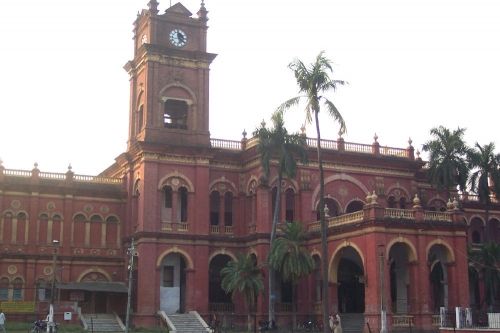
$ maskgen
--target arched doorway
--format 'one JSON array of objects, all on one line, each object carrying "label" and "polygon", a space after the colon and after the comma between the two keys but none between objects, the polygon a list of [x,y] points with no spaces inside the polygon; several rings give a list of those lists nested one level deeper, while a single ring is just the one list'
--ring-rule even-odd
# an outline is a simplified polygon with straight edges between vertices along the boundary
[{"label": "arched doorway", "polygon": [[481,299],[479,282],[480,276],[478,270],[474,267],[473,266],[469,266],[468,270],[469,278],[469,296],[471,308],[479,310],[481,306]]},{"label": "arched doorway", "polygon": [[439,313],[440,307],[448,307],[448,291],[449,293],[447,264],[450,256],[448,249],[444,246],[440,244],[436,244],[431,247],[428,253],[428,261],[430,269],[429,282],[430,280],[430,307],[435,313]]},{"label": "arched doorway", "polygon": [[408,265],[410,261],[410,256],[411,250],[408,245],[402,242],[397,242],[391,246],[389,253],[389,261],[390,265],[389,269],[390,279],[390,304],[393,313],[402,314],[408,313],[409,309],[409,296],[410,277]]},{"label": "arched doorway", "polygon": [[228,255],[219,254],[213,257],[209,265],[209,308],[211,312],[230,312],[234,311],[234,306],[232,302],[232,295],[227,293],[222,289],[221,284],[222,277],[221,276],[221,271],[227,264],[232,258]]},{"label": "arched doorway", "polygon": [[347,246],[340,251],[337,270],[337,284],[338,308],[340,313],[364,313],[365,309],[365,285],[363,264],[360,256],[354,248]]},{"label": "arched doorway", "polygon": [[186,260],[180,253],[170,253],[162,260],[160,268],[161,275],[160,286],[160,309],[164,311],[168,314],[179,313],[177,312],[183,313],[185,309],[186,281],[186,275],[185,271],[186,267]]}]

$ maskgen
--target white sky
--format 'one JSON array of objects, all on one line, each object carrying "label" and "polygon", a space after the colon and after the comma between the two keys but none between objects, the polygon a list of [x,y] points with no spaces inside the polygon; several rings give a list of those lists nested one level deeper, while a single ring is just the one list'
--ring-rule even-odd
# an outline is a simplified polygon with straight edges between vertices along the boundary
[{"label": "white sky", "polygon": [[[466,127],[467,143],[498,141],[498,114],[500,110],[500,0],[206,0],[209,17],[208,51],[219,54],[211,66],[210,127],[212,137],[239,140],[243,129],[250,133],[283,101],[298,94],[292,73],[286,66],[297,57],[309,63],[322,49],[335,64],[336,77],[350,82],[331,96],[347,123],[348,131],[345,141],[371,144],[375,131],[382,146],[406,147],[409,136],[418,150],[427,139],[430,128],[441,125],[451,128]],[[65,172],[69,162],[77,174],[96,174],[106,168],[126,147],[128,124],[129,92],[128,75],[122,67],[132,56],[132,24],[139,9],[146,8],[147,0],[0,0],[0,156],[6,169],[31,169],[35,160],[42,171]],[[302,107],[286,115],[289,131],[298,131],[303,118]],[[322,128],[324,138],[337,139],[338,126],[325,118]],[[193,13],[198,12],[200,0],[184,0],[183,4]],[[162,13],[171,2],[159,0]],[[310,124],[307,135],[314,136],[314,128]]]}]

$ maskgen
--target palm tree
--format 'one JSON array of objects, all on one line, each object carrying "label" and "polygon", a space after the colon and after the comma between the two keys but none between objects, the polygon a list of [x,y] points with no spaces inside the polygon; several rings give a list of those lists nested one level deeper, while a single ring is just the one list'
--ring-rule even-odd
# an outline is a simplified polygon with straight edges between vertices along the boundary
[{"label": "palm tree", "polygon": [[[296,174],[297,166],[296,156],[303,163],[307,163],[306,141],[305,137],[298,134],[288,134],[287,129],[284,127],[283,112],[275,112],[272,117],[273,128],[267,129],[263,121],[261,127],[255,130],[254,134],[259,140],[257,150],[260,155],[261,162],[265,176],[269,178],[271,160],[276,157],[278,161],[278,176],[277,187],[271,232],[270,237],[271,248],[275,238],[277,226],[280,214],[281,185],[283,177],[294,178]],[[272,296],[274,291],[274,287],[273,283],[274,277],[274,273],[271,267],[269,267],[269,324],[274,320],[274,301]]]},{"label": "palm tree", "polygon": [[298,104],[303,98],[306,103],[306,122],[311,124],[313,115],[314,116],[317,138],[316,144],[320,178],[319,201],[322,251],[322,286],[323,322],[324,332],[328,333],[328,315],[329,311],[328,294],[328,274],[327,227],[325,219],[324,204],[324,175],[321,148],[321,139],[319,121],[319,115],[321,102],[325,106],[326,110],[333,119],[340,124],[339,134],[345,133],[346,127],[343,119],[333,102],[324,96],[330,90],[336,91],[337,86],[346,84],[344,81],[331,79],[329,75],[333,72],[331,64],[331,61],[324,56],[324,52],[320,52],[316,58],[315,62],[307,66],[301,61],[297,59],[288,66],[293,71],[299,87],[299,95],[286,101],[278,107],[278,111],[286,110]]},{"label": "palm tree", "polygon": [[295,298],[295,285],[301,278],[311,273],[314,269],[314,262],[309,250],[305,247],[306,240],[306,236],[301,223],[297,222],[285,223],[283,229],[284,234],[279,236],[272,245],[268,260],[269,266],[280,272],[284,281],[288,281],[292,283],[292,297],[293,327],[296,327]]},{"label": "palm tree", "polygon": [[423,151],[430,152],[429,165],[429,174],[430,182],[440,190],[444,189],[447,191],[448,201],[450,198],[450,188],[458,186],[461,191],[465,191],[468,174],[469,171],[466,159],[466,155],[469,148],[466,145],[463,139],[465,129],[459,128],[452,131],[442,126],[431,129],[430,133],[434,138],[426,142],[423,146]]},{"label": "palm tree", "polygon": [[472,252],[470,259],[477,267],[479,267],[483,274],[483,278],[485,289],[485,301],[489,308],[489,310],[493,310],[499,290],[500,284],[500,244],[493,242],[483,244],[479,252]]},{"label": "palm tree", "polygon": [[221,285],[222,288],[227,294],[232,293],[233,298],[236,294],[240,294],[243,296],[247,310],[247,315],[248,331],[251,331],[251,312],[253,311],[258,294],[264,289],[263,278],[261,269],[257,266],[254,257],[250,254],[246,254],[238,253],[236,260],[229,261],[225,267],[221,271],[222,278]]},{"label": "palm tree", "polygon": [[[471,190],[477,193],[480,202],[490,206],[491,202],[491,197],[494,193],[498,198],[500,195],[500,154],[494,154],[495,146],[492,142],[483,146],[478,143],[476,143],[474,148],[469,150],[468,157],[469,166],[472,171],[469,180]],[[491,188],[489,183],[490,179],[492,181]]]}]

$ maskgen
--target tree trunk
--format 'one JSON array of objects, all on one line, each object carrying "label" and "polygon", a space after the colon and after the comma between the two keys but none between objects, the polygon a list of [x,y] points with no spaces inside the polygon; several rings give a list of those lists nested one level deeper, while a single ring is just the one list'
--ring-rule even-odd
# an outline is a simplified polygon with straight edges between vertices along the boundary
[{"label": "tree trunk", "polygon": [[327,233],[328,230],[325,218],[324,205],[324,176],[322,160],[321,145],[321,140],[318,113],[319,110],[315,110],[314,112],[317,135],[317,153],[319,169],[320,180],[319,203],[318,207],[320,214],[321,240],[321,247],[322,279],[322,301],[323,333],[329,333],[328,322],[329,305],[328,292],[328,256]]},{"label": "tree trunk", "polygon": [[[271,229],[269,250],[270,252],[276,235],[276,229],[278,222],[280,214],[281,189],[282,175],[281,170],[278,173],[278,180],[276,197],[275,204],[275,208],[273,214],[272,229]],[[274,293],[274,276],[275,272],[269,264],[268,269],[269,276],[268,279],[268,288],[269,286],[268,295],[269,300],[268,309],[268,316],[269,326],[275,318],[275,314],[274,307],[275,300],[272,296]]]}]

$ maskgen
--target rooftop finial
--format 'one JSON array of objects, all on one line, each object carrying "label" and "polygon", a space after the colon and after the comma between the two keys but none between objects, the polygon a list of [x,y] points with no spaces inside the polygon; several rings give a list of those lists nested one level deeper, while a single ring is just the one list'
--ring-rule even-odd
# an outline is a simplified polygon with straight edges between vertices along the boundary
[{"label": "rooftop finial", "polygon": [[208,11],[206,10],[204,0],[201,0],[200,8],[197,14],[200,20],[206,23],[208,21],[208,17],[207,15]]},{"label": "rooftop finial", "polygon": [[150,0],[148,3],[149,12],[154,15],[155,15],[159,12],[158,7],[158,2],[155,0]]}]

